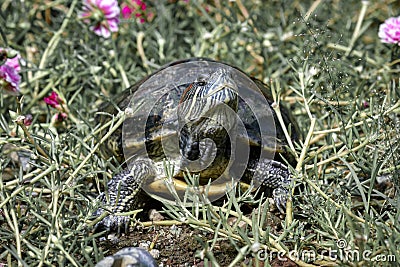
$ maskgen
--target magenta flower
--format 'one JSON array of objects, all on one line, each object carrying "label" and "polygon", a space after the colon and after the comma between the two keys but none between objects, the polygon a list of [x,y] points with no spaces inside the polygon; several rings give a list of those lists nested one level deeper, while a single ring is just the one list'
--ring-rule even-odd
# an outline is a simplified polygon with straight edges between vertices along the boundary
[{"label": "magenta flower", "polygon": [[123,6],[122,9],[121,14],[122,12],[122,16],[125,20],[126,19],[130,18],[133,12],[133,9],[128,6]]},{"label": "magenta flower", "polygon": [[46,104],[54,108],[60,109],[61,108],[61,104],[63,104],[63,102],[61,98],[59,97],[57,93],[53,91],[49,97],[44,97],[44,99],[43,99]]},{"label": "magenta flower", "polygon": [[62,112],[63,113],[59,113],[55,114],[54,118],[56,121],[61,122],[65,121],[68,117],[68,115],[66,113]]},{"label": "magenta flower", "polygon": [[26,114],[28,115],[24,116],[23,122],[25,126],[29,126],[31,125],[33,120],[33,116],[30,114]]},{"label": "magenta flower", "polygon": [[393,17],[386,19],[384,23],[380,25],[378,35],[381,40],[381,42],[385,43],[389,43],[396,44],[400,45],[400,17]]},{"label": "magenta flower", "polygon": [[22,115],[16,116],[18,117],[14,120],[19,124],[21,124],[21,123],[26,126],[27,126],[27,127],[31,125],[33,120],[33,116],[30,114],[26,114],[28,115]]},{"label": "magenta flower", "polygon": [[20,91],[19,85],[22,77],[18,74],[21,69],[19,63],[20,55],[16,54],[13,58],[8,58],[13,52],[8,51],[0,47],[0,51],[6,59],[0,67],[0,88],[4,90],[7,93],[13,95],[19,95]]},{"label": "magenta flower", "polygon": [[68,117],[68,108],[64,105],[64,101],[61,99],[57,93],[53,91],[50,95],[51,96],[46,97],[43,99],[46,104],[52,107],[57,109],[59,112],[53,115],[52,119],[51,120],[52,124],[56,126],[60,124],[59,123],[66,121]]},{"label": "magenta flower", "polygon": [[8,58],[6,62],[6,64],[13,68],[18,72],[20,72],[21,68],[20,66],[20,62],[18,62],[22,59],[21,58],[19,54],[16,55],[16,56],[12,58]]},{"label": "magenta flower", "polygon": [[19,85],[21,80],[21,77],[16,70],[12,67],[6,64],[0,66],[0,88],[4,90],[9,94],[13,95],[17,95],[21,92],[20,91]]},{"label": "magenta flower", "polygon": [[117,0],[84,0],[84,4],[83,11],[80,16],[84,22],[91,25],[90,29],[94,31],[94,33],[105,38],[109,38],[112,32],[117,32],[118,28],[120,9]]},{"label": "magenta flower", "polygon": [[[121,3],[122,11],[122,16],[124,19],[128,19],[134,16],[134,17],[138,19],[140,23],[144,23],[146,20],[146,12],[147,6],[145,2],[141,0],[130,0],[132,1],[127,1],[122,4]],[[147,17],[149,17],[148,14]]]}]

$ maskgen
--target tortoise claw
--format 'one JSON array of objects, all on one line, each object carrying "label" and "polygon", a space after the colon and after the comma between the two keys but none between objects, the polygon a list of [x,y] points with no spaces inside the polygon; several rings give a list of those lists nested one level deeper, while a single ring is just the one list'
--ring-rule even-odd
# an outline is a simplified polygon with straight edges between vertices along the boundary
[{"label": "tortoise claw", "polygon": [[281,187],[273,190],[273,196],[275,203],[276,206],[282,214],[286,212],[286,205],[289,194],[289,192],[285,189]]},{"label": "tortoise claw", "polygon": [[156,262],[149,252],[141,248],[133,247],[129,247],[122,249],[113,255],[105,258],[97,263],[95,267],[110,267],[119,266],[117,267],[124,266],[135,266],[152,267],[156,267],[158,266]]},{"label": "tortoise claw", "polygon": [[95,232],[99,232],[103,231],[110,232],[115,232],[119,234],[124,233],[126,233],[125,234],[129,232],[129,229],[130,217],[126,216],[108,215],[108,216],[104,218],[99,222],[95,225]]}]

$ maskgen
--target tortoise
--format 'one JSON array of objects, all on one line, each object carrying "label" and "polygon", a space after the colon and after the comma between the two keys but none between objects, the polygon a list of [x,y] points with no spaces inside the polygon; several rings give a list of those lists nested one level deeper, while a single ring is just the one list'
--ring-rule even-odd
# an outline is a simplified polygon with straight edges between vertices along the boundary
[{"label": "tortoise", "polygon": [[[125,111],[126,118],[122,126],[112,136],[102,152],[108,155],[112,154],[127,166],[122,172],[115,175],[108,183],[108,189],[97,197],[105,205],[94,213],[97,217],[107,209],[111,212],[96,225],[96,229],[117,230],[127,226],[129,217],[114,214],[131,210],[140,203],[144,192],[157,200],[174,204],[180,201],[186,205],[190,205],[190,201],[200,201],[205,197],[211,201],[216,200],[233,188],[235,183],[239,182],[243,185],[252,185],[273,197],[279,210],[283,212],[288,194],[287,188],[291,181],[288,165],[295,164],[295,157],[289,152],[287,139],[299,140],[297,126],[286,109],[280,106],[283,121],[289,131],[287,138],[272,107],[273,101],[269,87],[257,79],[250,77],[239,69],[224,63],[204,58],[193,58],[170,63],[137,83],[103,106],[99,122],[104,122],[105,113],[115,114],[118,108]],[[191,175],[195,177],[194,181],[187,178]],[[170,173],[166,175],[166,168]]]}]

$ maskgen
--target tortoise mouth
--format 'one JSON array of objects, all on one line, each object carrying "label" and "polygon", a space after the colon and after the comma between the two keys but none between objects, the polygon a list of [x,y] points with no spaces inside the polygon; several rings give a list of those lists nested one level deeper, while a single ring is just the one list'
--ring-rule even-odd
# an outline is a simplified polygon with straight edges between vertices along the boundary
[{"label": "tortoise mouth", "polygon": [[202,138],[203,133],[198,131],[200,127],[186,124],[181,128],[179,135],[179,145],[181,157],[181,169],[187,169],[192,172],[198,172],[205,169],[211,165],[215,158],[217,149],[216,144],[214,140],[210,138]]},{"label": "tortoise mouth", "polygon": [[[214,117],[202,117],[197,120],[181,125],[179,133],[179,146],[181,157],[181,165],[182,169],[192,172],[202,172],[208,168],[218,169],[216,167],[223,158],[231,158],[231,146],[235,142],[237,134],[237,114],[228,107],[228,110],[223,113],[210,114]],[[221,174],[218,170],[217,173]]]},{"label": "tortoise mouth", "polygon": [[212,169],[214,164],[215,165],[218,152],[218,147],[217,149],[215,142],[211,139],[207,138],[197,142],[197,141],[192,144],[189,150],[185,149],[181,150],[181,166],[180,166],[182,170],[186,170],[190,172],[201,172],[211,167]]}]

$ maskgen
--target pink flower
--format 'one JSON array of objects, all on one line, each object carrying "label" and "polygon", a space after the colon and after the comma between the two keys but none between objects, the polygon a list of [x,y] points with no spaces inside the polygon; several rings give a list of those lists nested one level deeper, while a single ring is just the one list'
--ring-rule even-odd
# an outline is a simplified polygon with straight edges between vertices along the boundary
[{"label": "pink flower", "polygon": [[59,112],[53,115],[52,120],[51,118],[52,124],[53,124],[57,126],[58,124],[67,120],[68,116],[67,111],[68,113],[68,108],[65,106],[63,106],[64,102],[58,95],[57,93],[53,91],[50,95],[50,96],[44,98],[44,102],[48,105],[52,107],[57,109]]},{"label": "pink flower", "polygon": [[15,119],[15,123],[16,121],[19,125],[21,123],[28,127],[29,126],[31,125],[33,120],[33,116],[30,114],[26,114],[28,115],[20,115]]},{"label": "pink flower", "polygon": [[140,23],[144,23],[146,21],[145,16],[146,18],[146,12],[147,7],[146,3],[141,0],[132,0],[124,2],[121,6],[122,8],[122,16],[124,19],[128,19],[132,17],[132,13],[138,19]]},{"label": "pink flower", "polygon": [[60,113],[57,113],[54,117],[55,120],[59,122],[61,122],[65,121],[68,117],[69,116],[65,113],[64,112]]},{"label": "pink flower", "polygon": [[387,19],[384,23],[380,25],[378,35],[381,40],[381,42],[386,43],[391,43],[400,45],[400,17],[392,17]]},{"label": "pink flower", "polygon": [[43,99],[46,104],[54,108],[60,109],[61,108],[61,104],[63,104],[63,102],[61,98],[59,97],[57,93],[53,91],[49,97],[44,97],[44,99]]},{"label": "pink flower", "polygon": [[28,115],[24,116],[23,122],[25,126],[29,126],[31,125],[33,120],[33,116],[30,114],[26,114]]},{"label": "pink flower", "polygon": [[5,64],[1,66],[0,67],[0,88],[5,90],[8,94],[15,95],[19,95],[20,91],[19,85],[21,80],[21,76],[18,74],[17,70],[10,66],[6,64]]},{"label": "pink flower", "polygon": [[0,88],[4,90],[7,93],[13,95],[17,95],[21,92],[19,86],[21,79],[21,77],[18,72],[21,70],[19,63],[20,55],[18,54],[12,54],[16,52],[11,50],[10,51],[0,48],[3,64],[0,67]]},{"label": "pink flower", "polygon": [[133,13],[133,9],[129,8],[131,7],[125,6],[122,9],[122,16],[125,20],[126,19],[130,18],[132,13]]},{"label": "pink flower", "polygon": [[[5,64],[8,65],[13,68],[18,72],[20,72],[21,69],[20,64],[21,56],[18,54],[11,55],[16,52],[15,51],[11,51],[7,52],[7,50],[2,50],[4,49],[0,48],[0,52],[5,52],[6,56],[8,56],[7,60],[6,60]],[[10,58],[11,57],[13,58]]]},{"label": "pink flower", "polygon": [[118,28],[120,9],[116,0],[84,0],[84,4],[83,11],[80,17],[84,19],[84,22],[91,25],[90,29],[94,31],[94,33],[105,38],[109,38],[112,32],[117,32]]}]

